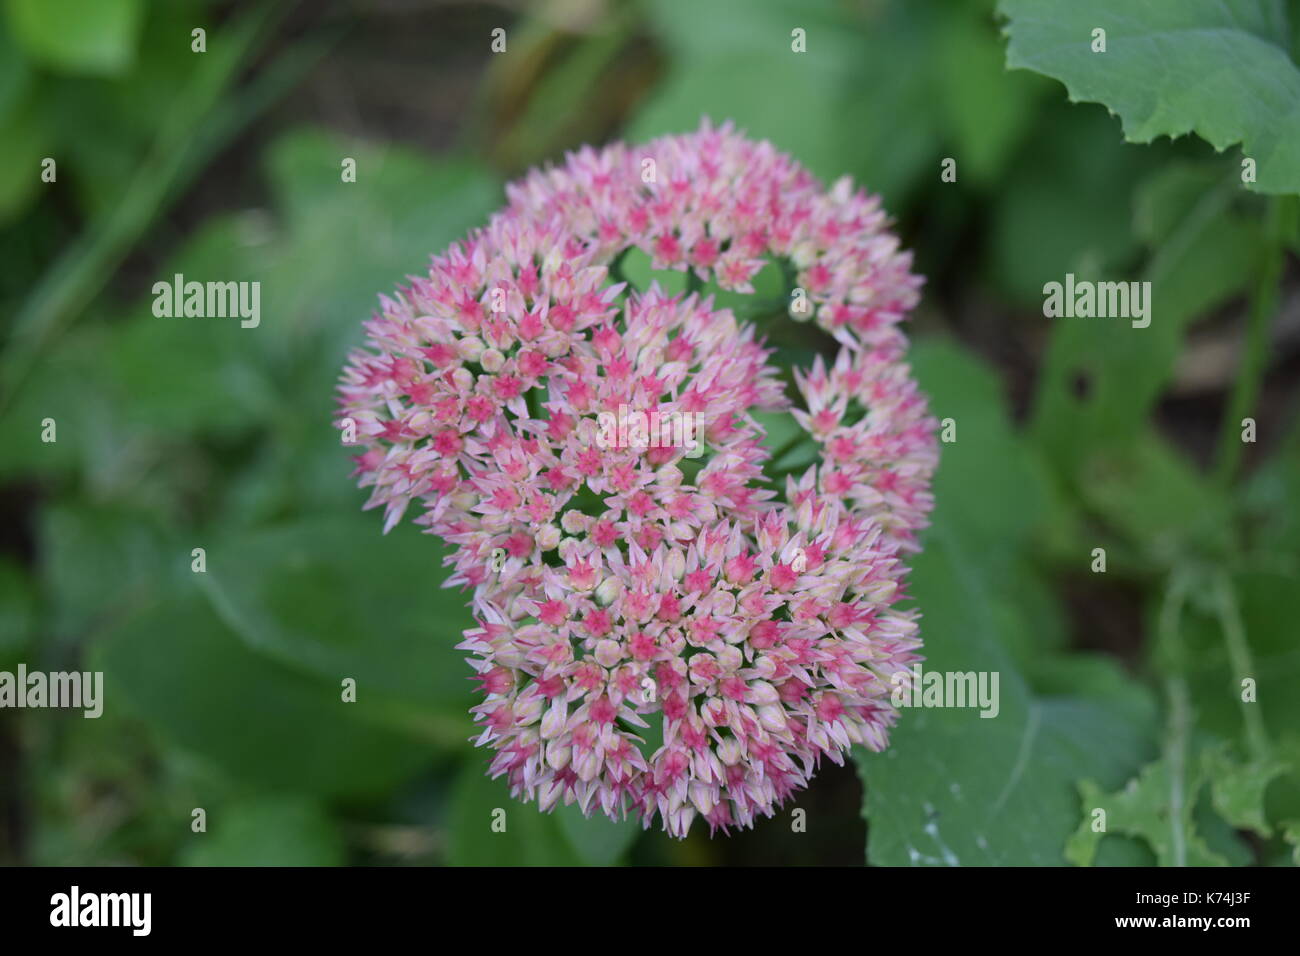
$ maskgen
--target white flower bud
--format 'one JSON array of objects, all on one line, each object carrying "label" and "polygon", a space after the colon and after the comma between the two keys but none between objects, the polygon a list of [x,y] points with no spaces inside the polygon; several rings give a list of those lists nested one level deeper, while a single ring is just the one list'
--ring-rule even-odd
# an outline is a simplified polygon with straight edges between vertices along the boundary
[{"label": "white flower bud", "polygon": [[665,566],[670,576],[675,580],[680,580],[685,576],[686,560],[685,554],[681,550],[674,549],[668,553]]},{"label": "white flower bud", "polygon": [[791,260],[796,267],[801,270],[811,265],[817,259],[817,247],[813,242],[806,240],[795,245],[790,254]]},{"label": "white flower bud", "polygon": [[612,668],[622,659],[623,655],[619,643],[610,639],[603,639],[597,643],[594,655],[597,662],[603,667]]},{"label": "white flower bud", "polygon": [[534,697],[525,702],[516,704],[513,713],[516,723],[522,726],[526,726],[536,722],[541,714],[543,702],[543,697]]},{"label": "white flower bud", "polygon": [[787,727],[787,723],[784,708],[777,704],[768,704],[758,708],[758,715],[761,725],[771,733],[783,733]]},{"label": "white flower bud", "polygon": [[565,537],[560,543],[558,547],[559,554],[566,564],[571,564],[576,553],[580,547],[580,543],[578,539],[571,537]]},{"label": "white flower bud", "polygon": [[474,383],[474,376],[469,370],[463,367],[458,367],[452,373],[452,381],[458,393],[464,394],[469,392],[472,388]]},{"label": "white flower bud", "polygon": [[898,590],[898,582],[891,580],[882,580],[873,583],[863,589],[863,593],[866,598],[874,603],[887,603]]},{"label": "white flower bud", "polygon": [[500,371],[504,365],[505,361],[505,357],[500,351],[495,348],[488,348],[482,351],[479,360],[484,370],[490,373],[496,373]]},{"label": "white flower bud", "polygon": [[623,589],[623,582],[617,577],[612,575],[603,580],[596,588],[594,596],[595,602],[601,607],[608,607],[621,593]]},{"label": "white flower bud", "polygon": [[540,734],[543,739],[549,740],[558,736],[564,731],[567,721],[567,702],[563,696],[556,698],[543,716],[540,727]]},{"label": "white flower bud", "polygon": [[708,815],[716,804],[716,798],[713,786],[697,780],[691,783],[689,793],[691,802],[702,815]]},{"label": "white flower bud", "polygon": [[716,749],[717,756],[725,765],[730,766],[734,765],[740,761],[743,755],[743,749],[740,740],[735,737],[727,737],[719,743]]},{"label": "white flower bud", "polygon": [[680,486],[684,477],[682,471],[674,465],[670,464],[665,464],[656,471],[656,481],[662,486],[666,488],[674,488]]},{"label": "white flower bud", "polygon": [[569,510],[564,513],[561,519],[561,526],[566,533],[574,535],[586,532],[591,524],[591,518],[579,510]]},{"label": "white flower bud", "polygon": [[542,526],[538,531],[535,539],[538,546],[542,551],[550,551],[555,549],[560,543],[562,536],[561,530],[553,524],[548,524]]},{"label": "white flower bud", "polygon": [[589,782],[594,779],[601,769],[602,760],[600,751],[593,749],[579,757],[574,769],[582,782]]},{"label": "white flower bud", "polygon": [[559,771],[568,765],[572,754],[572,746],[560,740],[552,740],[547,743],[545,750],[546,763],[554,770]]}]

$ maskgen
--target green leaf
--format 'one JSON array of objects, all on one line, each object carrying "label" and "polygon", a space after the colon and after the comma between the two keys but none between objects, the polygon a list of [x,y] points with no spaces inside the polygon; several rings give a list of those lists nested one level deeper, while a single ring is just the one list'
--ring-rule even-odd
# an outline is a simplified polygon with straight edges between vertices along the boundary
[{"label": "green leaf", "polygon": [[924,552],[915,559],[910,589],[923,613],[925,671],[999,673],[1000,710],[994,718],[983,718],[973,709],[905,709],[887,751],[881,754],[856,753],[865,788],[865,812],[869,825],[868,861],[880,865],[1062,865],[1062,846],[1079,816],[1073,785],[1080,775],[1095,775],[1117,784],[1150,752],[1154,708],[1135,688],[1126,687],[1123,708],[1099,697],[1035,695],[999,642],[1000,615],[1014,613],[990,593],[992,582],[980,571],[984,554],[966,549],[940,531],[927,537]]},{"label": "green leaf", "polygon": [[632,845],[644,830],[639,820],[633,817],[613,822],[595,807],[591,816],[584,816],[577,805],[573,805],[557,808],[554,812],[559,821],[561,829],[577,856],[586,864],[594,866],[610,866],[619,864]]},{"label": "green leaf", "polygon": [[540,813],[535,803],[524,804],[511,797],[504,777],[493,780],[486,776],[487,755],[479,751],[458,775],[448,821],[447,863],[454,866],[573,866],[580,862],[556,815]]},{"label": "green leaf", "polygon": [[1045,504],[1046,489],[1029,451],[1008,424],[1001,379],[988,368],[968,357],[952,343],[918,342],[911,354],[911,364],[922,389],[928,396],[931,414],[942,422],[952,418],[955,441],[940,443],[940,465],[932,491],[943,509],[938,515],[974,539],[1006,538],[1008,546],[992,557],[993,561],[1012,551],[1011,544],[1024,541]]},{"label": "green leaf", "polygon": [[1229,824],[1239,829],[1249,829],[1264,837],[1270,836],[1272,831],[1265,817],[1264,800],[1265,791],[1273,780],[1290,769],[1286,762],[1273,758],[1253,760],[1247,763],[1237,763],[1226,747],[1206,748],[1202,756],[1210,782],[1213,807]]},{"label": "green leaf", "polygon": [[50,609],[46,624],[57,640],[78,639],[95,626],[113,623],[121,616],[184,583],[190,572],[190,548],[154,513],[109,507],[97,507],[82,502],[43,508],[38,527],[41,583],[49,599]]},{"label": "green leaf", "polygon": [[197,54],[191,51],[191,31],[197,27],[208,27],[210,43],[228,46],[232,41],[228,25],[214,32],[200,0],[169,0],[150,5],[137,46],[146,53],[133,64],[131,70],[106,84],[77,77],[57,77],[41,86],[42,111],[58,144],[60,182],[70,182],[89,218],[107,217],[122,200],[125,185],[148,160],[149,149],[159,135],[160,119],[176,112],[179,91],[184,89],[199,63],[210,54]]},{"label": "green leaf", "polygon": [[[1142,185],[1136,198],[1138,231],[1150,241],[1152,254],[1139,281],[1149,281],[1149,326],[1139,329],[1123,318],[1056,318],[1034,406],[1032,435],[1056,467],[1077,482],[1089,459],[1145,439],[1149,413],[1169,380],[1187,324],[1241,292],[1251,275],[1260,240],[1259,223],[1233,206],[1234,194],[1222,179],[1201,189],[1189,188],[1188,169],[1181,166],[1155,174]],[[1065,281],[1064,274],[1043,276],[1043,281]],[[1113,273],[1100,278],[1122,279]]]},{"label": "green leaf", "polygon": [[976,2],[959,4],[956,9],[946,9],[938,28],[936,65],[937,105],[944,111],[946,124],[952,131],[953,157],[958,159],[958,181],[968,177],[981,185],[993,185],[1035,116],[1035,104],[1048,82],[1024,73],[1006,73],[1001,40],[988,14],[992,4]]},{"label": "green leaf", "polygon": [[317,802],[299,797],[265,797],[212,809],[207,815],[208,834],[196,834],[181,860],[184,865],[212,867],[287,866],[339,866],[345,862],[345,846],[337,825]]},{"label": "green leaf", "polygon": [[[5,11],[14,34],[34,59],[54,68],[70,72],[101,74],[116,74],[125,71],[133,61],[143,10],[140,0],[5,0]],[[188,36],[178,36],[175,42],[188,44]]]},{"label": "green leaf", "polygon": [[[464,594],[437,586],[447,573],[441,562],[447,551],[434,539],[406,523],[383,536],[378,514],[353,511],[214,540],[207,552],[207,573],[195,576],[217,614],[248,649],[337,686],[344,677],[356,680],[358,701],[392,710],[393,719],[445,743],[459,746],[473,730],[467,711],[473,702],[471,675],[455,646],[473,619]],[[347,480],[341,467],[338,480]]]},{"label": "green leaf", "polygon": [[[1242,675],[1253,682],[1248,696],[1228,651],[1221,624],[1209,610],[1194,605],[1183,617],[1182,640],[1185,646],[1186,674],[1200,729],[1232,744],[1235,753],[1253,753],[1242,708],[1257,708],[1272,751],[1255,759],[1270,763],[1273,757],[1293,768],[1300,765],[1300,695],[1293,691],[1300,677],[1300,662],[1292,623],[1300,613],[1300,590],[1294,569],[1258,569],[1234,575],[1232,584],[1237,596],[1252,672]],[[1267,789],[1266,818],[1272,822],[1300,816],[1300,776],[1293,772],[1276,777]]]},{"label": "green leaf", "polygon": [[1272,454],[1247,480],[1241,494],[1241,511],[1249,530],[1250,539],[1258,550],[1270,553],[1296,570],[1300,570],[1293,555],[1300,555],[1300,482],[1300,423],[1296,424]]},{"label": "green leaf", "polygon": [[911,355],[914,374],[929,399],[931,413],[942,422],[952,419],[954,441],[940,443],[940,466],[932,489],[941,506],[938,518],[965,540],[998,542],[982,556],[989,574],[998,581],[1017,581],[1016,588],[999,588],[1005,600],[994,607],[1001,643],[1012,652],[1021,668],[1043,659],[1043,651],[1063,646],[1064,622],[1043,576],[1027,552],[1031,537],[1046,524],[1050,491],[1041,464],[1009,425],[1002,383],[998,376],[951,344],[926,341],[918,342]]},{"label": "green leaf", "polygon": [[[267,151],[265,162],[281,224],[277,238],[259,252],[265,267],[262,295],[264,326],[256,330],[258,348],[273,360],[303,419],[328,423],[334,411],[332,392],[346,351],[362,342],[362,321],[377,309],[379,294],[388,294],[409,275],[426,272],[429,258],[474,227],[484,225],[491,210],[502,203],[501,187],[477,162],[455,157],[430,158],[407,147],[351,141],[306,128],[283,135]],[[356,182],[342,182],[341,165],[344,158],[356,159]]]},{"label": "green leaf", "polygon": [[[1205,780],[1205,768],[1195,760],[1181,773],[1171,768],[1168,760],[1163,758],[1148,765],[1121,790],[1108,794],[1092,780],[1083,780],[1078,787],[1085,817],[1067,845],[1066,856],[1071,862],[1081,866],[1092,865],[1103,836],[1110,832],[1138,838],[1150,845],[1160,866],[1221,866],[1229,864],[1225,858],[1211,850],[1196,830],[1193,817],[1197,796]],[[1098,809],[1105,811],[1105,831],[1095,830],[1093,812]]]},{"label": "green leaf", "polygon": [[105,708],[125,706],[177,746],[246,783],[281,792],[347,797],[383,792],[412,775],[431,760],[428,745],[378,728],[376,709],[361,692],[354,703],[343,703],[340,682],[310,679],[245,647],[210,611],[197,594],[182,594],[129,618],[93,648],[92,668],[105,671]]},{"label": "green leaf", "polygon": [[[1008,67],[1030,69],[1064,82],[1071,100],[1102,103],[1120,118],[1126,139],[1145,144],[1160,136],[1178,137],[1193,132],[1220,151],[1241,143],[1244,155],[1257,161],[1257,183],[1248,187],[1271,193],[1300,193],[1300,71],[1287,53],[1290,42],[1284,11],[1274,0],[1178,0],[1001,0],[999,9],[1008,19]],[[1093,30],[1105,29],[1106,52],[1093,52]]]},{"label": "green leaf", "polygon": [[1227,502],[1217,495],[1186,461],[1154,431],[1123,447],[1097,449],[1080,471],[1080,492],[1085,505],[1140,548],[1147,561],[1168,567],[1195,555],[1205,558],[1220,558],[1229,552],[1233,536]]},{"label": "green leaf", "polygon": [[[43,360],[40,375],[29,378],[10,406],[0,416],[0,443],[6,450],[0,458],[0,476],[9,477],[25,473],[41,475],[62,474],[92,462],[107,430],[109,411],[102,400],[89,401],[87,395],[104,395],[104,372],[101,361],[107,338],[103,330],[95,329],[71,335]],[[54,442],[43,441],[44,420],[53,419],[55,426]]]},{"label": "green leaf", "polygon": [[1300,866],[1300,820],[1292,820],[1283,823],[1283,831],[1286,842],[1290,844],[1292,848],[1292,859],[1295,864]]},{"label": "green leaf", "polygon": [[1154,706],[1148,694],[1113,668],[1091,659],[1057,658],[1055,668],[1040,667],[1044,690],[1036,689],[1012,654],[1043,646],[1028,622],[1042,615],[1052,618],[1051,598],[1039,597],[1049,608],[1031,611],[1024,599],[1025,581],[1038,572],[1022,558],[1045,501],[1030,457],[1007,424],[995,377],[951,347],[926,344],[914,350],[918,377],[931,395],[933,412],[942,418],[951,409],[957,421],[957,442],[944,445],[935,487],[937,506],[921,552],[913,560],[908,589],[920,611],[925,671],[998,674],[999,707],[996,716],[985,718],[974,708],[904,708],[888,749],[879,754],[854,751],[865,789],[864,813],[868,821],[868,862],[880,865],[1063,865],[1062,847],[1078,819],[1075,780],[1087,774],[1118,784],[1151,753],[1154,735]]},{"label": "green leaf", "polygon": [[[182,282],[251,282],[259,280],[258,251],[246,241],[246,231],[234,216],[209,220],[166,264],[154,280],[163,286],[130,310],[130,318],[116,329],[104,359],[114,382],[110,393],[124,423],[135,432],[178,433],[234,430],[270,418],[276,406],[276,397],[262,327],[242,328],[240,317],[160,317],[153,313],[154,301],[165,296],[169,301],[176,274],[182,276]],[[262,321],[270,321],[264,298],[260,302]]]},{"label": "green leaf", "polygon": [[1108,121],[1102,110],[1091,107],[1071,110],[1057,104],[1046,111],[1035,127],[1032,143],[1017,156],[1006,177],[1016,187],[1002,191],[991,210],[992,241],[988,250],[990,272],[1013,301],[1041,314],[1044,283],[1064,280],[1066,274],[1111,273],[1126,267],[1139,251],[1131,231],[1129,196],[1142,175],[1157,163],[1157,155],[1107,135]]}]

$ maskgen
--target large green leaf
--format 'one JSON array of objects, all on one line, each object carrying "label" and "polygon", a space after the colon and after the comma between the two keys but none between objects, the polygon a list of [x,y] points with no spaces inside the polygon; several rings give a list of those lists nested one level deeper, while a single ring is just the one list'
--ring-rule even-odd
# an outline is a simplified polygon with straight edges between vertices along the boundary
[{"label": "large green leaf", "polygon": [[159,596],[173,591],[190,577],[190,546],[156,514],[79,503],[43,509],[38,527],[41,579],[50,607],[44,622],[54,643],[69,645],[97,626],[108,625]]},{"label": "large green leaf", "polygon": [[1016,588],[1003,588],[1007,601],[994,607],[1000,638],[1022,667],[1041,659],[1045,650],[1059,648],[1063,641],[1063,621],[1053,598],[1046,594],[1045,578],[1026,552],[1031,535],[1044,530],[1050,490],[1042,466],[1012,430],[1007,420],[1001,380],[989,369],[963,355],[954,345],[922,341],[913,349],[912,360],[915,375],[929,398],[931,413],[943,423],[951,419],[953,441],[941,443],[941,463],[932,488],[941,509],[938,515],[962,540],[997,541],[999,546],[986,549],[981,560],[988,574],[998,581],[1016,580]]},{"label": "large green leaf", "polygon": [[198,594],[181,595],[134,615],[93,648],[92,667],[105,672],[105,708],[126,706],[184,751],[201,757],[238,780],[272,790],[310,794],[348,796],[382,792],[411,775],[431,760],[429,745],[376,727],[383,711],[362,692],[354,703],[343,702],[340,682],[311,679],[246,647],[208,608]]},{"label": "large green leaf", "polygon": [[328,519],[319,516],[257,532],[240,532],[213,541],[207,555],[207,573],[196,577],[215,610],[247,648],[336,685],[345,678],[356,680],[358,700],[392,708],[392,718],[411,725],[446,743],[459,745],[473,730],[467,710],[472,702],[470,672],[456,648],[462,629],[473,624],[465,594],[439,587],[447,572],[440,562],[446,551],[431,537],[406,524],[383,536],[376,515],[353,510]]},{"label": "large green leaf", "polygon": [[[1284,6],[1276,0],[1058,0],[1001,0],[999,9],[1008,19],[1008,66],[1035,70],[1064,82],[1071,99],[1103,103],[1121,119],[1125,136],[1135,143],[1195,133],[1220,151],[1237,144],[1258,164],[1256,190],[1273,193],[1300,193],[1300,71],[1289,55],[1290,36]],[[1093,30],[1105,30],[1105,52],[1093,52]]]},{"label": "large green leaf", "polygon": [[[917,347],[916,364],[921,382],[931,392],[934,414],[957,421],[957,442],[946,445],[935,485],[937,508],[921,554],[914,557],[909,590],[921,611],[926,671],[997,673],[1000,705],[996,717],[981,717],[977,708],[905,708],[884,754],[856,753],[865,791],[869,863],[885,865],[1061,865],[1066,840],[1080,818],[1075,783],[1084,774],[1117,786],[1143,762],[1153,748],[1154,706],[1149,696],[1110,664],[1094,658],[1061,657],[1033,635],[1025,585],[1037,571],[1016,558],[1029,546],[1046,503],[1029,454],[1008,427],[994,378],[977,364],[951,348]],[[1039,665],[1031,675],[1019,663],[1048,653],[1054,666]],[[1041,672],[1042,689],[1031,681]]]},{"label": "large green leaf", "polygon": [[1154,705],[1138,688],[1116,677],[1111,696],[1048,696],[1035,694],[1000,642],[1003,615],[1012,613],[983,569],[984,551],[966,547],[937,525],[914,564],[910,590],[924,612],[925,670],[999,673],[1000,710],[994,718],[982,718],[975,709],[905,709],[884,754],[856,754],[866,790],[864,811],[869,823],[868,862],[881,865],[1063,865],[1063,848],[1080,815],[1074,782],[1084,774],[1118,786],[1151,753]]}]

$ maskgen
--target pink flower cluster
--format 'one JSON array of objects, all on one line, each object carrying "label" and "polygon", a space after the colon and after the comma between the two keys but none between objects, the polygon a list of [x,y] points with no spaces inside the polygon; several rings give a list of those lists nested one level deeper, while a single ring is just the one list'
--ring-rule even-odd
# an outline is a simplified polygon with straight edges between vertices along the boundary
[{"label": "pink flower cluster", "polygon": [[[633,813],[683,837],[698,814],[713,828],[750,825],[806,785],[823,756],[839,763],[853,743],[880,750],[897,715],[890,701],[891,676],[914,663],[919,645],[915,614],[894,607],[904,595],[905,558],[932,504],[928,489],[937,458],[934,424],[903,360],[907,342],[897,325],[917,302],[919,284],[875,200],[841,181],[829,192],[773,146],[705,125],[698,132],[632,147],[587,148],[508,187],[509,206],[399,290],[366,325],[368,347],[351,355],[340,386],[340,427],[355,427],[359,480],[391,529],[412,502],[420,502],[419,524],[455,547],[449,584],[469,587],[478,624],[462,642],[481,685],[478,743],[496,750],[490,773],[506,775],[516,796],[550,808],[562,801],[617,817]],[[792,402],[755,331],[705,295],[633,289],[610,274],[629,248],[643,250],[657,269],[683,270],[726,291],[750,292],[757,272],[784,263],[809,317],[841,343],[837,359],[796,373],[799,403]],[[629,408],[704,422],[697,449],[609,443],[601,418]],[[755,412],[789,411],[819,452],[817,464],[777,486],[763,473],[773,454]]]}]

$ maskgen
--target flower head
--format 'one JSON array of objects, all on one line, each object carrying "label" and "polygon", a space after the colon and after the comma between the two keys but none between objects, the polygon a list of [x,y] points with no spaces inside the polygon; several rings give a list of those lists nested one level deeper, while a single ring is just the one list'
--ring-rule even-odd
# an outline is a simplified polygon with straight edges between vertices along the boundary
[{"label": "flower head", "polygon": [[[478,623],[462,644],[479,679],[478,743],[495,751],[490,773],[505,774],[518,797],[655,820],[680,837],[698,814],[714,829],[749,825],[807,783],[823,756],[838,762],[852,743],[882,749],[896,716],[888,691],[892,676],[915,660],[919,642],[914,612],[899,609],[907,555],[932,505],[928,484],[937,460],[933,421],[904,361],[906,341],[898,325],[916,303],[920,284],[876,200],[842,180],[829,191],[773,146],[706,123],[694,134],[580,151],[507,187],[509,206],[389,297],[366,326],[368,346],[351,354],[340,388],[340,426],[355,428],[359,479],[391,528],[414,501],[423,505],[417,521],[453,547],[447,584],[468,587]],[[654,268],[688,272],[692,288],[751,294],[759,271],[777,267],[786,277],[791,319],[812,320],[840,344],[837,357],[795,372],[793,402],[762,340],[711,294],[631,288],[616,273],[631,249],[644,251]],[[781,483],[763,474],[773,454],[758,413],[789,411],[817,448],[817,463]]]},{"label": "flower head", "polygon": [[523,586],[485,601],[480,626],[466,633],[465,643],[485,697],[473,710],[483,729],[476,742],[497,751],[490,772],[506,775],[515,795],[549,808],[562,801],[615,816],[636,813],[648,827],[656,815],[671,835],[683,836],[697,814],[714,829],[750,825],[806,784],[823,756],[839,763],[851,744],[882,750],[896,713],[889,701],[892,676],[912,665],[919,644],[914,614],[892,607],[900,597],[898,549],[870,519],[855,517],[835,501],[816,506],[770,511],[746,528],[724,521],[709,526],[688,545],[662,542],[649,554],[632,543],[625,556],[576,545],[561,568],[539,567]]}]

